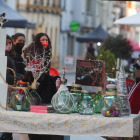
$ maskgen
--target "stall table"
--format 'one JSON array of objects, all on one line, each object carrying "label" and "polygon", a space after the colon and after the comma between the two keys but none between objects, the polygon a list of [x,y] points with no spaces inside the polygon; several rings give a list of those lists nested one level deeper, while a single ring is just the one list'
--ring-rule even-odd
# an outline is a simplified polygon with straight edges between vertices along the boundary
[{"label": "stall table", "polygon": [[108,117],[104,117],[100,114],[89,115],[69,114],[63,114],[49,113],[45,114],[37,113],[26,112],[12,111],[0,111],[0,132],[24,133],[39,134],[45,134],[62,135],[66,135],[97,136],[120,137],[129,137],[138,136],[139,134],[139,123],[140,115],[138,114],[132,114],[128,117]]}]

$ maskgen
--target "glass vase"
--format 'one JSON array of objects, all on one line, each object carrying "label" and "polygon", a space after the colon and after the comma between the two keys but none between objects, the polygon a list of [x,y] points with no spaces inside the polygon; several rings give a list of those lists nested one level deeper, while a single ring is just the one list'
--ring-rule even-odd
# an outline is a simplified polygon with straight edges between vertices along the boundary
[{"label": "glass vase", "polygon": [[[33,99],[31,94],[28,90],[24,88],[25,89],[21,88],[19,89],[17,89],[13,94],[11,97],[10,102],[12,108],[17,111],[29,111],[30,110],[30,106],[33,105],[34,105]],[[24,93],[20,94],[22,93],[19,93],[19,90],[24,90]]]},{"label": "glass vase", "polygon": [[95,113],[101,113],[101,104],[102,96],[101,87],[99,87],[98,90],[98,92],[95,96],[93,100],[94,101],[95,109]]},{"label": "glass vase", "polygon": [[72,96],[73,94],[74,100],[74,107],[75,105],[73,112],[74,113],[78,113],[78,104],[81,98],[81,90],[78,90],[72,89],[70,93]]},{"label": "glass vase", "polygon": [[66,80],[64,79],[62,79],[62,83],[56,94],[54,95],[51,102],[52,106],[56,113],[67,114],[72,113],[73,109],[74,111],[75,105],[74,99],[73,95],[71,95],[66,86]]}]

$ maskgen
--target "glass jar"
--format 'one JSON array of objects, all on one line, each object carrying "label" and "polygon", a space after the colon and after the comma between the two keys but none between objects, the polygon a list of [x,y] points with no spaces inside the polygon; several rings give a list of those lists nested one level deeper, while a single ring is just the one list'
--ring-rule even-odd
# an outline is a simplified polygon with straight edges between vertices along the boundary
[{"label": "glass jar", "polygon": [[83,90],[81,93],[81,99],[78,105],[78,110],[81,115],[92,115],[94,112],[94,108],[95,110],[94,106],[93,101],[91,94],[91,92],[89,91]]},{"label": "glass jar", "polygon": [[79,90],[71,89],[71,92],[69,92],[73,95],[74,99],[75,106],[73,112],[74,113],[78,113],[78,104],[81,98],[81,90]]},{"label": "glass jar", "polygon": [[101,113],[101,105],[102,95],[102,91],[101,93],[102,89],[101,87],[98,87],[98,91],[93,100],[94,101],[95,109],[95,113]]},{"label": "glass jar", "polygon": [[106,95],[104,95],[104,97],[102,99],[101,111],[103,116],[108,117],[117,117],[121,116],[122,108],[122,104],[121,99],[117,96],[117,92],[116,85],[112,84],[110,84],[106,86]]},{"label": "glass jar", "polygon": [[82,85],[78,84],[73,84],[72,87],[73,90],[80,90],[81,92],[82,88]]},{"label": "glass jar", "polygon": [[10,99],[10,103],[12,108],[17,111],[17,110],[20,111],[28,111],[30,110],[30,106],[33,105],[34,105],[33,99],[31,94],[28,89],[29,89],[27,83],[27,82],[18,81],[17,85],[18,86],[14,88],[16,89],[15,92],[11,95]]}]

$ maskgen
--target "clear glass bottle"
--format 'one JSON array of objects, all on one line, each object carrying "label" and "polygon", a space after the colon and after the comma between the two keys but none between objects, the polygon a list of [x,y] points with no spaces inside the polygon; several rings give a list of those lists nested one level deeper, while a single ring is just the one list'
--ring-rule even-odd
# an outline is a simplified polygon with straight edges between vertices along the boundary
[{"label": "clear glass bottle", "polygon": [[116,85],[114,84],[110,84],[106,86],[106,94],[102,99],[101,111],[103,116],[108,117],[117,117],[121,116],[122,110],[122,103],[120,98],[119,97],[118,95],[117,97],[117,92]]},{"label": "clear glass bottle", "polygon": [[65,68],[63,68],[63,77],[62,81],[61,79],[62,83],[56,94],[54,95],[51,102],[52,106],[56,113],[67,114],[72,113],[73,109],[74,111],[75,105],[74,99],[73,95],[71,95],[66,86],[65,72]]},{"label": "clear glass bottle", "polygon": [[81,99],[78,105],[78,110],[81,115],[90,115],[94,114],[95,107],[93,103],[93,98],[92,100],[91,92],[89,91],[83,90],[81,93]]},{"label": "clear glass bottle", "polygon": [[102,88],[100,87],[98,87],[98,91],[93,100],[94,101],[95,109],[95,113],[101,113],[101,107],[102,93]]}]

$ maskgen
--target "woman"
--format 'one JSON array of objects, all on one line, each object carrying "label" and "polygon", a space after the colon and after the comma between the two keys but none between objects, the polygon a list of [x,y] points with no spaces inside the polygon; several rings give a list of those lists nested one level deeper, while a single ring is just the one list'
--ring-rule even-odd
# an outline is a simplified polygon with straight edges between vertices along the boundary
[{"label": "woman", "polygon": [[21,57],[22,53],[22,50],[25,44],[25,35],[21,33],[16,33],[16,34],[12,36],[13,43],[14,45],[14,49],[16,53],[15,57],[14,58],[16,68],[18,75],[24,75],[25,73],[25,69],[24,71],[25,67],[22,56]]},{"label": "woman", "polygon": [[[11,37],[8,35],[6,37],[6,43],[5,54],[7,57],[7,67],[13,69],[16,73],[16,69],[14,61],[15,51],[14,51]],[[9,85],[13,85],[14,83],[14,76],[12,71],[11,70],[7,70],[6,81]],[[4,139],[8,140],[12,140],[12,133],[4,133],[2,137]],[[8,97],[9,99],[9,96]]]},{"label": "woman", "polygon": [[[15,52],[13,48],[12,40],[10,36],[8,35],[7,34],[6,41],[6,47],[5,54],[7,57],[7,67],[13,69],[15,72],[16,74],[16,67],[14,62]],[[12,71],[11,70],[7,70],[7,73],[6,80],[8,84],[13,85],[14,83],[14,76]]]},{"label": "woman", "polygon": [[[37,52],[39,57],[42,57],[43,55],[44,49],[44,45],[43,47],[42,42],[46,41],[47,43],[48,41],[48,46],[46,50],[45,51],[45,58],[50,59],[51,57],[51,42],[48,36],[44,33],[40,33],[36,35],[33,40],[33,44],[32,42],[24,51],[24,58],[28,60],[26,61],[29,62],[29,54],[30,52],[30,59],[33,59],[31,58],[33,55],[33,57],[35,56],[35,52]],[[48,71],[45,71],[41,76],[37,82],[39,83],[39,85],[37,89],[37,91],[40,96],[42,100],[42,103],[45,104],[51,103],[51,100],[53,96],[56,92],[56,87],[53,77],[49,75],[49,71],[50,65],[48,67]],[[32,72],[28,72],[30,71],[26,72],[25,77],[25,81],[32,83],[34,79],[32,75]]]},{"label": "woman", "polygon": [[[51,48],[52,50],[51,42],[48,36],[44,33],[39,33],[34,37],[33,41],[24,51],[24,57],[29,63],[29,58],[32,59],[31,57],[35,58],[35,54],[38,60],[40,56],[42,60],[43,55],[45,55],[45,59],[46,57],[49,61],[51,57]],[[42,100],[42,103],[47,104],[51,103],[51,100],[53,96],[56,92],[56,86],[53,77],[49,75],[49,71],[50,65],[48,67],[48,71],[43,73],[39,79],[38,81],[39,85],[37,89],[37,91],[40,96]],[[50,140],[54,137],[51,135],[29,135],[31,140],[36,140],[40,139],[41,140],[46,139]],[[32,75],[32,72],[26,72],[25,77],[25,81],[32,83],[34,79]],[[46,47],[42,45],[44,41],[48,42],[48,45],[45,51],[45,53],[43,53],[44,51],[44,47]]]}]

